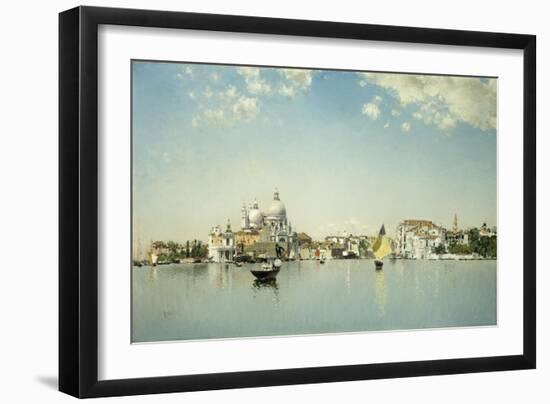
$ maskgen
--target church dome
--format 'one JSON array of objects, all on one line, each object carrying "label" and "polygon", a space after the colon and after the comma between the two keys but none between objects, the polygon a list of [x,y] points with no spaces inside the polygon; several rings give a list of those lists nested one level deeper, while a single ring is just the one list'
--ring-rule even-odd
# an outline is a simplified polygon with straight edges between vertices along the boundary
[{"label": "church dome", "polygon": [[249,211],[249,222],[251,227],[256,228],[261,228],[263,224],[263,213],[258,209],[254,209],[254,208]]},{"label": "church dome", "polygon": [[269,217],[284,218],[286,217],[286,208],[283,202],[280,201],[278,191],[275,191],[274,196],[274,198],[268,210],[267,216]]}]

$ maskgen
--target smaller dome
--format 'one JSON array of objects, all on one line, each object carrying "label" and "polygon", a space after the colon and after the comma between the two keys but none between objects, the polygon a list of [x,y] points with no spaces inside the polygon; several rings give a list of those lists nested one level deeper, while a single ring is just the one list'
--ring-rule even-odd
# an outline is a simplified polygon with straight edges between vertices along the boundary
[{"label": "smaller dome", "polygon": [[258,209],[251,209],[249,212],[249,217],[250,227],[255,228],[261,228],[263,225],[263,220],[264,216],[262,212]]}]

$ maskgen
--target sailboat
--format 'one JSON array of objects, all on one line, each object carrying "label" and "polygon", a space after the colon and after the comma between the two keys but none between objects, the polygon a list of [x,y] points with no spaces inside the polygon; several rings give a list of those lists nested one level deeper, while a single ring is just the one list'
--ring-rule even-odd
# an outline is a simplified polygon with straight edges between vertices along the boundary
[{"label": "sailboat", "polygon": [[386,234],[385,228],[383,224],[379,232],[379,234],[373,246],[373,253],[375,257],[375,270],[381,270],[383,266],[383,262],[382,259],[388,255],[392,253],[391,242],[390,238]]},{"label": "sailboat", "polygon": [[155,252],[151,251],[150,251],[148,255],[148,260],[151,266],[155,267],[157,265],[158,261],[158,256]]}]

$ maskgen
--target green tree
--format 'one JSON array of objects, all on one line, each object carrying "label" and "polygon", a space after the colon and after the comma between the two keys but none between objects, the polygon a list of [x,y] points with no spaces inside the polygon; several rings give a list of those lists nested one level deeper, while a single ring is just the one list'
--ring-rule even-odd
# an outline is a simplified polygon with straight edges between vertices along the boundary
[{"label": "green tree", "polygon": [[440,254],[438,255],[445,254],[447,252],[445,246],[443,244],[439,244],[433,248],[433,252],[436,254]]},{"label": "green tree", "polygon": [[360,256],[365,257],[368,255],[368,251],[369,245],[368,241],[364,239],[361,239],[359,243],[359,248]]},{"label": "green tree", "polygon": [[449,246],[449,252],[452,254],[457,254],[462,255],[471,254],[472,251],[469,245],[461,244],[456,244]]}]

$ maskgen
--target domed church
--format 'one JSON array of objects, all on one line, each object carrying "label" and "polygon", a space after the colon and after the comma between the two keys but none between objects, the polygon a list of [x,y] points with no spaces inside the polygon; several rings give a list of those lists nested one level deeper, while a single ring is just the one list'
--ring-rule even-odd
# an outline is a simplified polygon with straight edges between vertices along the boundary
[{"label": "domed church", "polygon": [[289,258],[297,258],[299,254],[298,239],[297,232],[293,230],[291,223],[287,220],[287,214],[285,205],[280,199],[278,190],[275,190],[272,200],[268,209],[264,212],[260,210],[258,203],[256,199],[248,206],[244,205],[241,209],[241,230],[238,234],[238,241],[245,246],[253,245],[256,241],[277,243],[285,249]]}]

